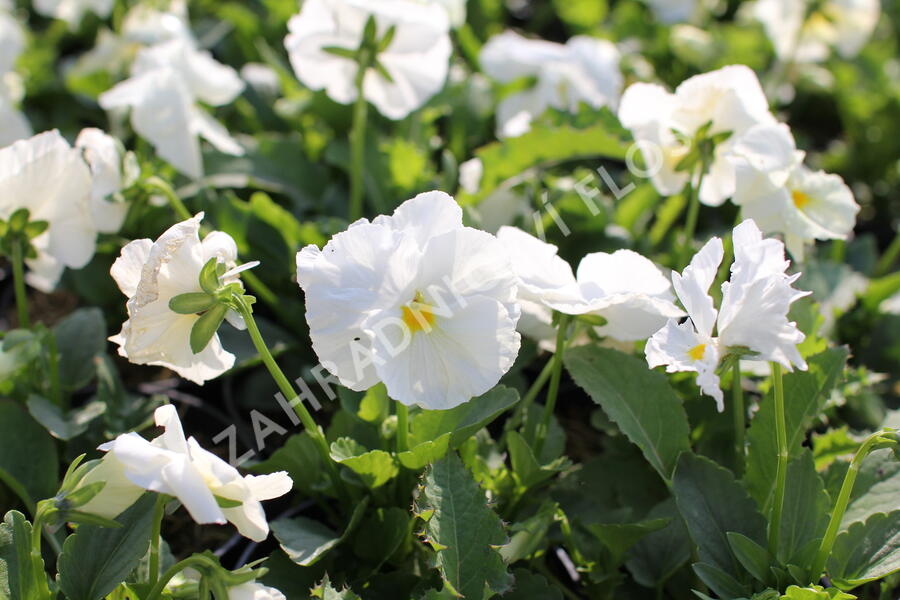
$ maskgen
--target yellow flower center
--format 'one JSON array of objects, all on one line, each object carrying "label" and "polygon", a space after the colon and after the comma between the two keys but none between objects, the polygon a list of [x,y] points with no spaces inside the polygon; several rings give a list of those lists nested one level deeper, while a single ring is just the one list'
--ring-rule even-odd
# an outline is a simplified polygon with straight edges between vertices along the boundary
[{"label": "yellow flower center", "polygon": [[433,329],[436,318],[431,305],[425,302],[421,292],[417,292],[412,302],[402,307],[402,319],[405,325],[408,327],[411,334],[421,331],[428,333]]},{"label": "yellow flower center", "polygon": [[792,190],[792,199],[795,205],[799,209],[803,209],[811,200],[809,195],[799,190]]},{"label": "yellow flower center", "polygon": [[688,356],[694,361],[698,361],[703,359],[705,352],[706,344],[699,344],[687,351]]}]

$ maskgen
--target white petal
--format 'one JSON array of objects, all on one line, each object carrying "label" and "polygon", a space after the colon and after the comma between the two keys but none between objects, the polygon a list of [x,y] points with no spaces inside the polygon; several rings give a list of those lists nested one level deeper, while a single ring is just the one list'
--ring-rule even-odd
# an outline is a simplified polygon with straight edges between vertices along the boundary
[{"label": "white petal", "polygon": [[673,272],[672,277],[673,284],[677,294],[699,332],[704,336],[711,338],[716,321],[717,313],[714,307],[712,298],[708,294],[709,289],[715,279],[724,255],[722,241],[718,238],[713,238],[693,257],[689,265],[681,275]]},{"label": "white petal", "polygon": [[139,239],[131,242],[122,248],[120,255],[111,267],[110,273],[124,295],[130,298],[136,293],[143,269],[149,258],[153,242],[148,239]]},{"label": "white petal", "polygon": [[520,298],[538,302],[567,302],[576,303],[582,300],[578,284],[569,264],[557,255],[558,248],[514,227],[502,226],[497,234],[497,238],[508,253],[514,270],[519,280],[520,287],[519,292]]},{"label": "white petal", "polygon": [[293,486],[293,481],[284,470],[261,476],[248,475],[244,477],[244,481],[250,490],[252,497],[259,501],[269,500],[280,497],[290,492]]},{"label": "white petal", "polygon": [[652,368],[666,364],[666,372],[698,372],[697,382],[703,393],[716,399],[718,411],[723,412],[723,394],[720,388],[719,379],[715,371],[718,365],[719,357],[718,344],[715,340],[697,333],[691,320],[687,320],[680,324],[675,320],[670,320],[667,324],[650,338],[644,348],[648,364]]},{"label": "white petal", "polygon": [[432,191],[420,194],[397,207],[391,216],[380,216],[374,219],[373,223],[386,225],[396,230],[402,230],[412,236],[420,247],[424,247],[428,240],[444,233],[462,228],[462,209],[452,197],[444,192],[438,191]]}]

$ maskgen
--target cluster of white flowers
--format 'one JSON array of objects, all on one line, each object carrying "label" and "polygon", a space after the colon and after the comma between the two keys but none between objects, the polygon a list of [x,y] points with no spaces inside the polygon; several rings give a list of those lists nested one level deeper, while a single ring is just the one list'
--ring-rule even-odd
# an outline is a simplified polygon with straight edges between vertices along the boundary
[{"label": "cluster of white flowers", "polygon": [[857,54],[870,37],[878,21],[881,10],[879,0],[757,0],[754,9],[755,16],[762,24],[780,60],[792,62],[820,62],[828,58],[830,50],[834,48],[842,58],[851,58]]},{"label": "cluster of white flowers", "polygon": [[804,245],[815,239],[845,239],[853,228],[858,207],[852,193],[839,176],[812,171],[802,165],[804,154],[797,151],[789,129],[774,119],[756,75],[746,66],[734,65],[686,79],[672,94],[658,84],[635,83],[624,92],[619,110],[619,118],[641,145],[656,188],[663,196],[678,193],[690,180],[696,185],[697,175],[679,168],[683,160],[695,151],[698,133],[720,137],[707,161],[699,191],[699,199],[704,205],[719,206],[729,198],[741,207],[745,217],[753,218],[766,233],[783,233],[794,258],[802,261]]},{"label": "cluster of white flowers", "polygon": [[716,399],[719,412],[725,408],[716,370],[722,358],[731,350],[748,350],[757,354],[759,359],[776,362],[791,371],[794,365],[804,371],[808,367],[796,347],[806,336],[786,317],[791,303],[809,294],[791,287],[800,274],[789,275],[785,272],[790,263],[785,259],[783,243],[773,239],[764,239],[762,233],[752,220],[747,220],[733,230],[735,260],[731,267],[731,279],[722,284],[722,302],[717,312],[709,292],[725,253],[721,239],[713,238],[696,254],[681,274],[673,273],[672,280],[676,292],[689,317],[683,323],[674,318],[649,338],[645,351],[649,367],[666,365],[668,372],[696,372],[698,384],[704,393]]},{"label": "cluster of white flowers", "polygon": [[300,81],[313,90],[324,90],[332,100],[345,105],[354,102],[358,95],[356,82],[359,66],[353,55],[365,40],[367,22],[373,18],[378,40],[387,40],[387,46],[379,49],[375,60],[378,68],[369,68],[364,74],[362,89],[364,97],[376,107],[380,113],[391,119],[401,119],[422,106],[443,87],[448,73],[452,45],[449,35],[450,22],[447,8],[452,2],[422,2],[418,0],[305,0],[300,13],[291,19],[285,43],[293,68]]},{"label": "cluster of white flowers", "polygon": [[123,185],[121,168],[125,152],[120,143],[98,129],[85,129],[80,133],[74,149],[55,129],[0,149],[0,218],[7,219],[18,209],[28,209],[31,221],[46,221],[48,229],[30,241],[37,255],[25,260],[29,270],[25,279],[31,286],[45,292],[52,291],[66,267],[77,269],[84,267],[94,255],[98,232],[110,233],[119,230],[128,207],[122,202],[109,200]]},{"label": "cluster of white flowers", "polygon": [[150,442],[136,433],[126,433],[99,447],[106,455],[78,484],[82,487],[98,482],[105,482],[99,493],[78,510],[113,519],[130,506],[147,490],[176,498],[198,524],[233,524],[241,535],[255,541],[264,541],[269,534],[269,526],[261,502],[282,496],[292,489],[293,481],[284,471],[258,476],[249,475],[243,476],[231,465],[201,447],[193,437],[186,438],[175,406],[165,405],[155,410],[155,423],[166,430]]},{"label": "cluster of white flowers", "polygon": [[586,36],[574,36],[565,45],[546,41],[526,39],[511,30],[492,37],[481,50],[480,61],[485,73],[500,83],[509,84],[528,78],[534,78],[535,82],[532,87],[509,95],[502,100],[497,110],[497,134],[501,137],[515,137],[529,131],[532,121],[551,107],[576,113],[581,103],[597,108],[608,106],[614,109],[618,102],[623,80],[619,67],[620,55],[615,45],[608,41]]},{"label": "cluster of white flowers", "polygon": [[132,126],[137,133],[151,142],[159,155],[183,173],[194,179],[203,176],[203,165],[199,137],[205,139],[221,152],[234,155],[243,155],[243,149],[227,130],[197,103],[217,107],[231,103],[244,90],[244,82],[233,68],[216,61],[208,51],[201,49],[187,25],[186,16],[182,11],[167,13],[143,10],[132,14],[126,28],[125,39],[138,40],[145,44],[139,49],[131,67],[131,77],[101,95],[99,99],[100,105],[107,110],[130,109]]}]

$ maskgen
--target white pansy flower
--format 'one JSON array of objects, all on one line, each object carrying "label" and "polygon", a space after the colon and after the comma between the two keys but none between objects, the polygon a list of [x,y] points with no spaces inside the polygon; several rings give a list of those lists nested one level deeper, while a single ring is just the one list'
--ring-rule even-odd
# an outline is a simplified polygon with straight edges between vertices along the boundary
[{"label": "white pansy flower", "polygon": [[94,255],[97,231],[92,219],[90,204],[92,184],[91,174],[79,151],[73,148],[55,129],[15,143],[0,150],[0,218],[7,219],[19,208],[29,209],[31,221],[46,221],[49,225],[48,230],[31,240],[38,256],[24,260],[29,269],[25,279],[32,287],[45,292],[53,291],[65,267],[76,269],[84,267]]},{"label": "white pansy flower", "polygon": [[301,83],[314,90],[324,90],[331,99],[342,104],[350,104],[357,99],[356,79],[358,68],[355,59],[328,52],[329,47],[356,52],[363,40],[366,23],[370,17],[374,18],[379,39],[384,37],[390,28],[394,28],[393,36],[387,47],[378,54],[377,61],[389,78],[377,69],[371,68],[365,73],[362,86],[364,97],[389,119],[401,119],[422,106],[444,86],[449,68],[449,60],[452,49],[447,12],[439,3],[414,0],[305,0],[300,13],[291,18],[285,44],[293,68]]},{"label": "white pansy flower", "polygon": [[243,91],[244,83],[234,69],[215,60],[209,52],[198,49],[192,37],[177,36],[139,50],[131,69],[132,76],[101,95],[98,102],[105,109],[131,109],[131,123],[137,133],[151,142],[159,155],[185,174],[196,179],[203,175],[202,157],[198,137],[204,138],[221,152],[234,155],[243,155],[243,149],[221,124],[196,103],[202,102],[211,106],[220,106],[230,103]]},{"label": "white pansy flower", "polygon": [[78,511],[96,515],[109,519],[114,519],[131,506],[145,493],[144,489],[131,482],[125,475],[125,465],[112,454],[106,454],[81,480],[73,491],[79,490],[96,483],[103,482],[103,486],[97,494],[86,503],[77,507]]},{"label": "white pansy flower", "polygon": [[81,131],[76,139],[75,146],[82,150],[85,160],[91,169],[93,185],[91,202],[92,216],[97,230],[102,233],[117,233],[121,227],[128,212],[128,205],[124,202],[111,200],[110,196],[118,193],[123,188],[123,176],[122,169],[125,152],[124,148],[120,142],[100,129],[86,128]]},{"label": "white pansy flower", "polygon": [[516,281],[501,243],[492,235],[462,225],[462,209],[448,194],[430,191],[404,203],[390,216],[381,216],[370,222],[363,218],[332,238],[322,250],[310,245],[297,254],[298,281],[306,295],[306,314],[313,346],[323,365],[349,388],[362,391],[382,381],[391,397],[407,405],[415,404],[430,409],[449,409],[491,389],[514,362],[521,342],[515,326],[520,314],[516,298]]},{"label": "white pansy flower", "polygon": [[765,233],[783,233],[787,248],[796,260],[803,261],[804,246],[814,240],[845,239],[855,226],[856,216],[860,209],[850,189],[839,176],[809,169],[803,165],[804,153],[796,150],[794,140],[786,124],[753,127],[734,147],[732,161],[735,166],[737,186],[733,201],[742,207],[743,216],[753,219]]},{"label": "white pansy flower", "polygon": [[700,202],[712,206],[720,205],[735,192],[735,171],[727,156],[734,144],[749,128],[761,123],[774,123],[774,117],[769,113],[768,103],[754,71],[743,65],[734,65],[692,77],[681,83],[673,94],[656,84],[634,83],[623,94],[619,110],[619,118],[625,127],[629,128],[644,152],[648,167],[654,171],[651,180],[659,193],[668,196],[680,192],[689,179],[688,173],[676,170],[676,166],[690,151],[690,142],[701,127],[712,122],[707,134],[712,135],[730,132],[730,137],[718,144],[700,188]]},{"label": "white pansy flower", "polygon": [[808,294],[791,287],[800,274],[789,276],[784,273],[790,263],[785,259],[783,243],[773,239],[764,239],[761,232],[751,219],[735,227],[733,235],[735,260],[731,267],[731,280],[722,284],[723,298],[718,312],[708,291],[715,279],[724,254],[722,240],[713,237],[696,255],[681,274],[673,273],[672,279],[676,294],[690,317],[682,323],[674,318],[648,340],[645,351],[650,368],[666,365],[668,372],[696,372],[698,385],[703,393],[714,398],[720,412],[724,410],[724,399],[716,372],[720,359],[732,348],[747,348],[758,354],[759,359],[776,362],[790,370],[795,366],[803,370],[808,367],[796,347],[806,337],[787,316],[791,303]]},{"label": "white pansy flower", "polygon": [[[200,292],[199,275],[205,264],[214,257],[229,269],[234,268],[237,257],[237,245],[228,234],[216,231],[209,234],[201,241],[199,231],[203,212],[191,219],[172,226],[154,242],[148,239],[135,240],[126,245],[111,269],[111,274],[127,299],[128,320],[123,324],[121,332],[109,339],[119,345],[119,354],[135,364],[165,366],[198,385],[218,376],[233,367],[235,356],[224,349],[216,333],[202,351],[196,354],[191,349],[190,336],[193,326],[200,317],[194,314],[180,314],[170,310],[169,303],[173,297],[186,293]],[[228,284],[238,279],[234,277],[224,281]],[[232,315],[228,321],[239,325]]]},{"label": "white pansy flower", "polygon": [[585,36],[572,37],[565,45],[541,40],[527,39],[510,30],[490,38],[481,51],[480,60],[485,73],[501,83],[510,83],[523,78],[535,78],[535,85],[529,89],[511,94],[502,100],[497,110],[498,137],[515,137],[529,131],[532,121],[551,107],[575,113],[583,102],[594,108],[617,105],[623,81],[619,66],[620,55],[615,45],[608,41]]},{"label": "white pansy flower", "polygon": [[42,15],[66,21],[72,29],[76,29],[86,13],[91,12],[102,18],[108,17],[112,11],[115,1],[111,0],[34,0],[33,5],[35,10]]},{"label": "white pansy flower", "polygon": [[646,338],[665,324],[668,319],[683,316],[683,312],[674,305],[670,283],[655,264],[631,250],[619,250],[611,254],[599,252],[586,255],[580,262],[575,276],[567,262],[557,255],[558,248],[514,227],[502,227],[497,236],[510,255],[514,270],[519,279],[519,299],[532,331],[546,331],[551,309],[570,315],[597,315],[607,320],[607,324],[594,328],[598,334],[623,342],[637,341]]},{"label": "white pansy flower", "polygon": [[757,0],[754,10],[756,17],[762,24],[774,47],[779,58],[786,61],[809,62],[820,62],[828,57],[830,48],[835,48],[842,58],[851,58],[859,52],[871,35],[878,21],[881,12],[879,0]]},{"label": "white pansy flower", "polygon": [[219,524],[232,523],[241,535],[255,541],[264,541],[269,534],[269,526],[261,502],[282,496],[291,490],[293,481],[284,471],[262,476],[241,476],[238,470],[217,456],[202,448],[193,437],[186,439],[175,406],[167,405],[155,410],[155,423],[166,431],[150,442],[136,433],[123,434],[112,441],[101,445],[99,449],[109,453],[124,466],[124,474],[133,483],[141,488],[177,498],[198,524]]},{"label": "white pansy flower", "polygon": [[683,23],[690,20],[696,10],[697,0],[643,0],[653,11],[657,19],[661,22],[667,24]]}]

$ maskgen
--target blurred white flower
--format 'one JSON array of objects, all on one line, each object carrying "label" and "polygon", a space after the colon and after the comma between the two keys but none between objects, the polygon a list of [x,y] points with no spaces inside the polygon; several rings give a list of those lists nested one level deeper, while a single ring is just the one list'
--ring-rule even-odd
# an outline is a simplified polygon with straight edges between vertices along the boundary
[{"label": "blurred white flower", "polygon": [[755,73],[744,65],[734,65],[692,77],[681,83],[672,94],[657,84],[635,83],[625,90],[619,110],[619,118],[625,127],[629,128],[641,146],[650,170],[654,171],[651,180],[660,194],[668,196],[680,192],[688,181],[689,173],[675,170],[678,163],[689,153],[694,136],[704,125],[711,123],[707,134],[712,135],[730,132],[730,136],[718,144],[700,189],[700,201],[707,205],[718,206],[735,193],[735,171],[727,157],[737,140],[754,125],[775,123],[774,117],[770,114],[767,101]]},{"label": "blurred white flower", "polygon": [[66,21],[72,29],[77,29],[85,13],[91,12],[102,18],[108,18],[116,0],[34,0],[33,4],[35,11],[45,16],[52,17]]},{"label": "blurred white flower", "polygon": [[530,129],[532,121],[551,107],[575,113],[582,102],[594,108],[609,106],[614,109],[618,102],[623,80],[619,67],[620,55],[615,45],[608,41],[585,36],[572,37],[565,45],[541,40],[527,39],[509,30],[490,39],[482,49],[480,59],[484,72],[504,85],[526,78],[535,78],[533,87],[510,95],[503,99],[497,109],[497,132],[499,137],[513,137],[521,135]]},{"label": "blurred white flower", "polygon": [[459,185],[465,192],[472,195],[477,194],[479,189],[484,170],[484,165],[480,158],[473,158],[463,162],[459,166]]},{"label": "blurred white flower", "polygon": [[131,68],[131,77],[101,95],[98,102],[106,110],[131,108],[131,123],[137,133],[151,142],[161,157],[168,161],[180,171],[195,179],[204,175],[198,136],[205,139],[221,152],[234,155],[243,155],[243,149],[221,124],[196,103],[201,102],[211,106],[222,106],[231,102],[243,91],[244,83],[234,69],[215,60],[208,51],[198,49],[193,38],[187,35],[178,35],[140,49]]},{"label": "blurred white flower", "polygon": [[117,201],[111,197],[119,192],[123,186],[123,162],[126,156],[125,149],[119,141],[99,129],[87,128],[81,131],[76,139],[75,146],[82,150],[84,158],[90,168],[92,175],[92,190],[91,205],[92,217],[98,231],[102,233],[115,233],[119,231],[127,215],[128,205],[123,201]]},{"label": "blurred white flower", "polygon": [[275,97],[281,92],[281,85],[278,74],[274,69],[263,63],[247,63],[240,69],[240,76],[247,84],[261,95]]},{"label": "blurred white flower", "polygon": [[785,61],[808,62],[820,62],[827,58],[832,47],[844,58],[851,58],[859,52],[871,35],[879,19],[881,8],[878,0],[757,0],[755,7],[756,18],[762,23],[780,59]]},{"label": "blurred white flower", "polygon": [[191,219],[172,226],[154,242],[148,239],[135,240],[126,245],[111,269],[111,274],[127,299],[128,319],[123,325],[120,333],[109,338],[119,346],[119,354],[135,364],[164,366],[193,382],[201,384],[222,374],[233,366],[235,357],[224,349],[216,333],[202,351],[196,354],[191,349],[190,336],[193,326],[200,317],[194,314],[180,314],[170,310],[169,301],[180,294],[202,291],[198,277],[204,265],[213,257],[230,269],[234,267],[237,256],[237,245],[228,234],[216,231],[208,234],[201,242],[199,232],[203,212]]},{"label": "blurred white flower", "polygon": [[186,439],[175,406],[167,405],[155,410],[155,425],[165,428],[164,433],[149,442],[136,433],[124,434],[98,448],[114,456],[124,467],[125,476],[134,484],[144,489],[175,497],[182,503],[197,523],[204,524],[231,522],[241,535],[258,542],[265,540],[269,532],[269,527],[261,502],[282,496],[291,490],[293,482],[284,471],[262,476],[242,475],[231,465],[201,447],[193,437]]},{"label": "blurred white flower", "polygon": [[666,365],[668,372],[698,372],[697,382],[703,393],[715,398],[719,412],[724,411],[724,399],[716,372],[720,359],[731,349],[746,348],[758,354],[758,359],[779,363],[789,370],[795,366],[803,370],[808,367],[796,347],[805,337],[795,324],[786,320],[790,304],[807,294],[791,287],[800,274],[788,276],[784,273],[790,263],[785,259],[783,243],[773,239],[763,239],[761,232],[751,219],[735,227],[733,234],[735,260],[731,267],[731,280],[722,284],[723,298],[718,312],[708,291],[715,279],[724,254],[721,238],[713,238],[695,255],[682,274],[673,273],[672,280],[677,296],[690,317],[683,322],[673,319],[649,339],[645,348],[646,357],[650,368]]},{"label": "blurred white flower", "polygon": [[798,262],[804,260],[804,246],[814,240],[845,239],[855,226],[856,216],[860,209],[850,189],[839,176],[809,169],[803,165],[804,153],[797,150],[789,129],[785,124],[757,126],[748,131],[734,146],[731,160],[735,166],[737,186],[733,201],[742,208],[743,215],[754,220],[765,233],[783,233],[787,249]]},{"label": "blurred white flower", "polygon": [[598,334],[619,341],[629,342],[646,338],[665,324],[668,319],[684,316],[683,312],[674,305],[670,283],[659,269],[651,261],[630,250],[619,250],[611,254],[599,252],[586,255],[580,262],[575,276],[567,262],[557,255],[558,248],[514,227],[502,227],[496,235],[509,254],[516,274],[520,281],[518,294],[523,313],[528,315],[525,325],[533,331],[546,331],[551,310],[573,315],[597,315],[607,320],[607,324],[594,328]]},{"label": "blurred white flower", "polygon": [[18,59],[24,49],[25,37],[22,26],[19,22],[9,11],[12,6],[0,4],[0,147],[9,145],[15,141],[30,137],[32,133],[29,123],[23,114],[15,107],[21,100],[23,93],[21,80],[13,70]]},{"label": "blurred white flower", "polygon": [[365,98],[375,106],[381,114],[391,119],[401,119],[422,106],[444,87],[449,67],[449,60],[452,49],[447,12],[438,2],[421,2],[417,0],[305,0],[299,14],[291,18],[285,44],[293,69],[302,83],[313,90],[324,90],[331,99],[342,104],[350,104],[357,99],[356,79],[358,68],[354,58],[337,54],[328,50],[355,52],[363,41],[366,23],[370,17],[374,18],[379,39],[383,38],[392,27],[395,31],[389,45],[377,54],[377,61],[383,70],[371,67],[365,74],[362,87]]},{"label": "blurred white flower", "polygon": [[306,295],[306,314],[313,346],[323,365],[349,388],[362,391],[382,381],[391,397],[407,405],[417,404],[428,409],[449,409],[491,389],[515,361],[521,340],[515,328],[520,313],[516,298],[516,281],[501,243],[490,234],[463,226],[461,209],[451,197],[441,192],[428,192],[403,203],[391,216],[380,216],[370,223],[363,218],[332,238],[322,250],[310,245],[297,254],[298,281]]},{"label": "blurred white flower", "polygon": [[275,588],[269,587],[256,582],[249,582],[228,589],[228,600],[286,600],[285,595]]},{"label": "blurred white flower", "polygon": [[91,200],[92,178],[79,150],[73,149],[57,130],[52,130],[15,143],[0,150],[0,218],[7,219],[19,208],[29,209],[31,221],[46,221],[49,225],[48,230],[31,240],[38,256],[24,260],[29,268],[26,278],[28,284],[44,292],[52,291],[66,267],[77,269],[84,267],[94,255],[97,231],[91,215]]},{"label": "blurred white flower", "polygon": [[657,19],[661,22],[667,24],[681,23],[690,21],[696,9],[697,0],[643,0],[653,11]]},{"label": "blurred white flower", "polygon": [[465,24],[467,12],[466,7],[467,0],[425,0],[428,1],[434,2],[442,7],[447,13],[451,27],[455,29]]}]

